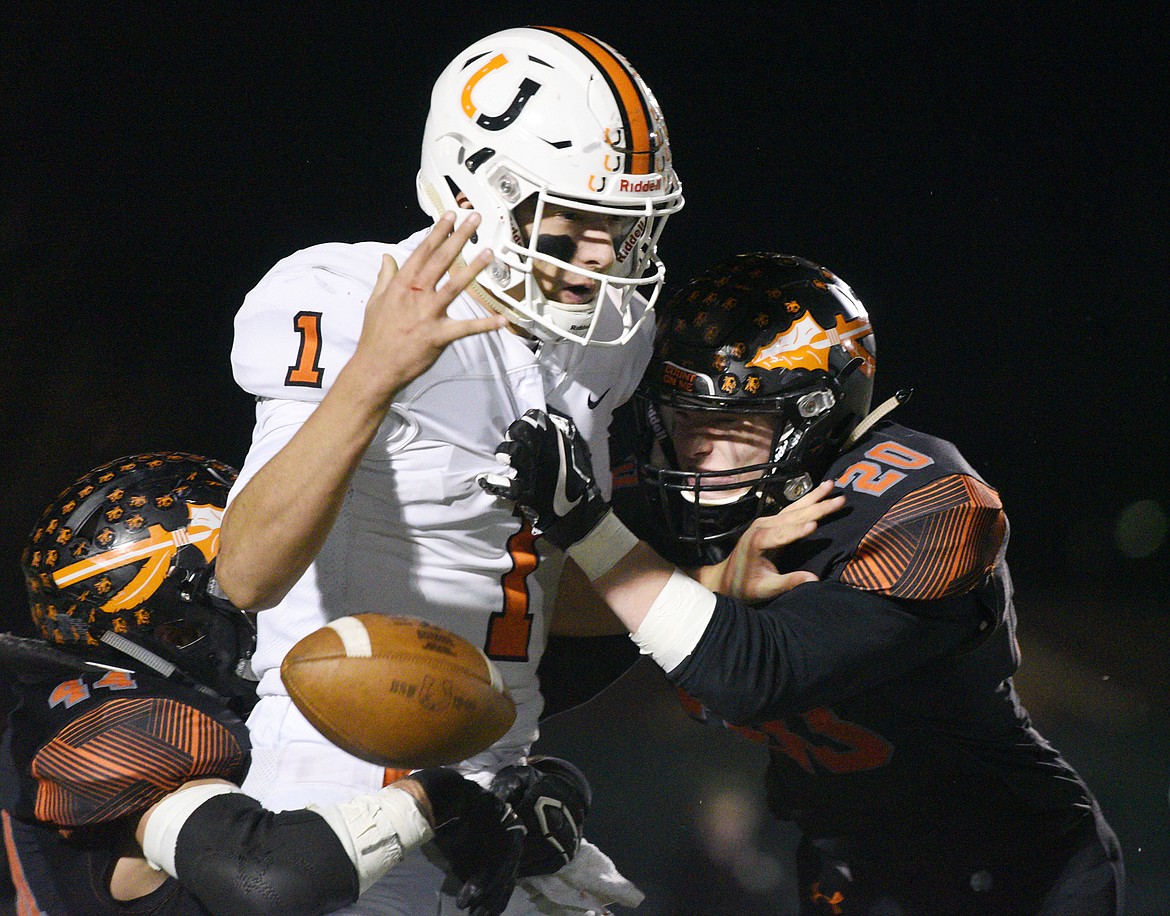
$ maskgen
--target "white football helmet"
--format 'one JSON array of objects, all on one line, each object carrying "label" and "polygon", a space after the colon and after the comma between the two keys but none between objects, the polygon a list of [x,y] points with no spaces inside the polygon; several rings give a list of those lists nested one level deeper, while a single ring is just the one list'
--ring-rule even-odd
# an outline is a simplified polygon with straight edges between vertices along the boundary
[{"label": "white football helmet", "polygon": [[[463,215],[457,199],[461,193],[482,217],[482,225],[462,252],[463,263],[489,247],[495,258],[468,290],[476,299],[543,340],[568,339],[583,345],[620,345],[651,312],[651,308],[635,323],[629,305],[639,287],[652,307],[666,276],[655,247],[668,215],[683,207],[682,189],[673,169],[665,123],[653,94],[626,60],[606,44],[579,32],[557,28],[532,27],[503,30],[474,43],[446,68],[434,86],[416,187],[421,207],[435,220],[448,210]],[[512,211],[535,194],[535,227],[549,204],[622,218],[613,266],[604,273],[586,270],[537,249],[538,230],[528,239]],[[538,261],[598,281],[598,294],[587,303],[560,303],[546,299],[532,270]],[[603,341],[596,337],[603,302],[621,312],[621,333]]]}]

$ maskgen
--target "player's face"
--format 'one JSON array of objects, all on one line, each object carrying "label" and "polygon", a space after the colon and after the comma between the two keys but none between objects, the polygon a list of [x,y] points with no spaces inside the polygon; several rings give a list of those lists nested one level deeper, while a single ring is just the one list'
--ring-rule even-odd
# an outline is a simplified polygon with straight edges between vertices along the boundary
[{"label": "player's face", "polygon": [[[775,419],[771,416],[724,412],[698,411],[664,408],[663,418],[671,434],[679,466],[682,471],[715,472],[763,464],[768,461],[773,439]],[[704,485],[728,485],[753,481],[762,476],[762,469],[745,473],[703,478]],[[744,495],[751,487],[723,491],[711,501],[732,500]]]},{"label": "player's face", "polygon": [[[636,219],[590,212],[553,204],[545,204],[539,226],[535,225],[535,198],[516,207],[516,214],[527,239],[537,238],[536,247],[541,253],[582,269],[598,273],[608,273],[615,264],[617,247],[633,229]],[[597,295],[600,283],[597,279],[539,260],[534,267],[535,278],[546,298],[552,301],[569,304],[583,304],[592,301]]]}]

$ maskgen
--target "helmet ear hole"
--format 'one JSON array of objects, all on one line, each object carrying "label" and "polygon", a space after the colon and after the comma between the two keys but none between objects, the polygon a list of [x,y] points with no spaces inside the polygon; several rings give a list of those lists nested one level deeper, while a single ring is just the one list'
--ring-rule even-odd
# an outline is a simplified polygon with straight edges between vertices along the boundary
[{"label": "helmet ear hole", "polygon": [[[480,167],[494,156],[496,151],[489,147],[483,147],[476,152],[466,158],[463,163],[468,172],[474,174]],[[464,150],[460,149],[461,157]]]},{"label": "helmet ear hole", "polygon": [[183,618],[165,622],[154,629],[153,634],[159,641],[180,650],[188,648],[206,637],[206,633],[191,621]]}]

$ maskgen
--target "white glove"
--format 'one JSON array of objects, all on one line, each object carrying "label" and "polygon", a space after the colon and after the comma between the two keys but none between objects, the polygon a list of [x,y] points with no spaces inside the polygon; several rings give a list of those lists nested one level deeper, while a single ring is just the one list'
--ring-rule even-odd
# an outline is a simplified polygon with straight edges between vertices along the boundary
[{"label": "white glove", "polygon": [[645,896],[634,884],[620,874],[612,860],[596,846],[582,838],[576,854],[571,861],[554,874],[521,879],[520,883],[542,895],[554,903],[571,911],[601,915],[608,913],[608,904],[615,903],[629,908],[637,907]]}]

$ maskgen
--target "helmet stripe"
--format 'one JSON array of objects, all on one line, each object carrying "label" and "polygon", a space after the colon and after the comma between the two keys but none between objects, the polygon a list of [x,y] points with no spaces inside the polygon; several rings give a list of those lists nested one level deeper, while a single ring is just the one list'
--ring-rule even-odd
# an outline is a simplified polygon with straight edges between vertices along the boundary
[{"label": "helmet stripe", "polygon": [[145,559],[150,560],[161,554],[168,558],[177,552],[173,532],[166,531],[161,525],[153,525],[148,529],[149,537],[105,552],[62,568],[52,573],[53,582],[60,588],[66,588],[104,572],[118,569]]},{"label": "helmet stripe", "polygon": [[539,26],[534,28],[559,35],[574,46],[594,63],[602,73],[619,103],[626,141],[625,146],[629,151],[627,172],[631,174],[650,174],[653,170],[654,153],[657,145],[653,140],[651,127],[652,119],[647,99],[639,86],[639,82],[628,66],[604,45],[585,34],[564,28]]}]

